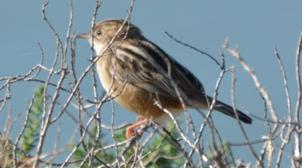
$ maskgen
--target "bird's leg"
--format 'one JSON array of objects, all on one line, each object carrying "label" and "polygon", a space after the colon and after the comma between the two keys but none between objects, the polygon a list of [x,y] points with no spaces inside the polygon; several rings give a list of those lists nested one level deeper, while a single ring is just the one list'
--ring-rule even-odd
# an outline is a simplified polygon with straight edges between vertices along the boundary
[{"label": "bird's leg", "polygon": [[138,134],[141,135],[143,133],[141,129],[139,129],[138,128],[142,125],[143,125],[147,124],[149,120],[143,117],[144,116],[139,116],[136,122],[127,127],[126,132],[126,138],[129,139],[130,139],[136,135],[136,131],[135,130],[138,129],[137,131]]}]

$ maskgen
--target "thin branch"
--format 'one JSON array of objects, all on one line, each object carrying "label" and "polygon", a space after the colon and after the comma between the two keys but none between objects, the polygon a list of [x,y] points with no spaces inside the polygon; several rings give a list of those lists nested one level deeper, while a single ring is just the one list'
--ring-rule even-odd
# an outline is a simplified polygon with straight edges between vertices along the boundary
[{"label": "thin branch", "polygon": [[204,55],[208,56],[211,60],[215,62],[222,70],[223,68],[223,64],[219,63],[219,61],[213,56],[208,53],[197,48],[189,44],[179,40],[174,37],[174,36],[167,32],[165,32],[166,35],[178,43],[191,49],[194,51],[196,51],[201,54]]},{"label": "thin branch", "polygon": [[301,138],[302,130],[300,118],[301,112],[302,93],[301,74],[301,66],[300,68],[301,63],[301,59],[302,43],[302,32],[299,37],[298,46],[296,51],[296,55],[295,66],[296,72],[297,90],[297,95],[296,106],[294,114],[294,119],[297,124],[295,133],[294,136],[295,134],[294,156],[297,158],[302,158],[301,149]]}]

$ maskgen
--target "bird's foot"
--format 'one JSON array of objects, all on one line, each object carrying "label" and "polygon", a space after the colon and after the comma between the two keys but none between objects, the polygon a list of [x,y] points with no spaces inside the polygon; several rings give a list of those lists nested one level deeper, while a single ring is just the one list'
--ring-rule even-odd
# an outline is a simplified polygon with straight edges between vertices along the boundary
[{"label": "bird's foot", "polygon": [[126,131],[126,135],[125,135],[127,139],[130,139],[138,135],[139,135],[139,136],[143,134],[143,131],[142,126],[147,124],[149,120],[141,116],[140,116],[137,121],[137,122],[134,123],[127,127]]}]

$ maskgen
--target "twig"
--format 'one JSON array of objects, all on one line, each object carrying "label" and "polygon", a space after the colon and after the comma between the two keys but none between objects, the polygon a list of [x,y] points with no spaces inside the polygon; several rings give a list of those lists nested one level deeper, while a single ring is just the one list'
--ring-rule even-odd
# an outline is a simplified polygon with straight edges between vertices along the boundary
[{"label": "twig", "polygon": [[214,58],[215,57],[211,55],[206,52],[199,49],[189,44],[179,40],[174,37],[174,36],[167,32],[165,32],[166,35],[178,43],[191,49],[194,51],[196,51],[201,54],[204,55],[208,56],[211,60],[215,62],[219,67],[223,69],[222,67],[224,66],[220,63],[219,62],[218,60]]},{"label": "twig", "polygon": [[[300,69],[301,61],[302,42],[302,32],[299,37],[297,50],[296,51],[295,69],[296,71],[297,91],[297,95],[296,106],[294,114],[294,121],[297,123],[295,132],[294,137],[295,137],[294,150],[294,157],[302,159],[301,148],[301,136],[302,132],[301,121],[300,122],[301,118],[300,119],[301,111],[302,93],[301,74],[301,67]],[[302,165],[302,163],[299,164]]]}]

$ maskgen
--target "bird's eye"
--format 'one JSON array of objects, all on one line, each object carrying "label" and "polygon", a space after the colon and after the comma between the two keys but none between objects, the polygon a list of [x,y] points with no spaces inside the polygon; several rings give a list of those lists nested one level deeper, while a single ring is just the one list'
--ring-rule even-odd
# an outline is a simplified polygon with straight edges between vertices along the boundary
[{"label": "bird's eye", "polygon": [[101,36],[102,33],[99,29],[96,33],[97,38],[98,37]]}]

